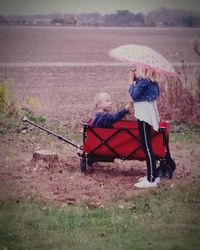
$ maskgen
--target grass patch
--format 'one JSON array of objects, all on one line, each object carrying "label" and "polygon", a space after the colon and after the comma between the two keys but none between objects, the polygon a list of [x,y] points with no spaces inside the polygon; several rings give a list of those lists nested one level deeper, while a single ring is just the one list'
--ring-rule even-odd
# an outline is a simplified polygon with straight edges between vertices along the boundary
[{"label": "grass patch", "polygon": [[44,123],[45,122],[45,118],[44,117],[40,115],[34,115],[36,114],[32,115],[31,120],[36,123]]},{"label": "grass patch", "polygon": [[171,132],[170,135],[170,142],[185,142],[183,141],[189,142],[193,142],[200,143],[200,132],[198,132],[190,130],[191,131],[186,131],[181,133],[177,133]]},{"label": "grass patch", "polygon": [[170,141],[175,142],[181,142],[185,141],[190,142],[200,142],[200,125],[194,124],[189,124],[184,122],[180,122],[175,121],[171,122],[170,140]]},{"label": "grass patch", "polygon": [[16,129],[17,125],[16,127],[17,120],[14,117],[10,116],[9,115],[4,113],[0,113],[0,134],[4,134],[5,133],[9,130],[14,129]]},{"label": "grass patch", "polygon": [[86,206],[68,206],[64,208],[56,208],[49,204],[40,203],[33,201],[17,202],[13,200],[0,205],[0,244],[1,248],[6,247],[10,249],[87,249],[91,250],[100,249],[110,250],[139,249],[200,249],[200,241],[200,185],[196,183],[195,185],[186,184],[180,187],[163,187],[159,189],[150,191],[130,199],[128,204],[133,206],[122,209],[111,205],[103,208],[89,208]]},{"label": "grass patch", "polygon": [[9,89],[9,85],[10,83],[9,81],[5,81],[1,83],[0,84],[0,134],[4,134],[5,133],[9,130],[14,130],[17,128],[18,124],[17,117],[18,119],[18,111],[16,106],[12,99]]}]

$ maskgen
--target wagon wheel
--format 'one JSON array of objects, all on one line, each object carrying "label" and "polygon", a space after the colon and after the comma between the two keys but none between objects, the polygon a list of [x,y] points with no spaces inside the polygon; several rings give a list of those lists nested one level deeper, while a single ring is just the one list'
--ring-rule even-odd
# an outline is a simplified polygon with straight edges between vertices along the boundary
[{"label": "wagon wheel", "polygon": [[166,160],[167,164],[167,166],[171,168],[172,171],[175,171],[176,167],[176,164],[174,160],[170,157],[171,158]]},{"label": "wagon wheel", "polygon": [[86,164],[87,166],[86,162],[86,158],[84,157],[83,156],[80,160],[80,168],[81,172],[85,173],[86,171],[86,166],[87,168]]},{"label": "wagon wheel", "polygon": [[[165,178],[172,179],[173,171],[172,167],[168,164],[167,163],[165,159],[161,159],[160,164],[160,165],[157,170],[158,176],[158,177],[163,178]],[[174,163],[175,165],[175,162]]]},{"label": "wagon wheel", "polygon": [[173,179],[172,178],[173,172],[169,166],[165,166],[167,167],[158,167],[158,171],[157,169],[158,173],[158,177],[163,178]]},{"label": "wagon wheel", "polygon": [[94,157],[92,156],[94,155],[88,155],[87,158],[87,164],[89,167],[93,165],[93,163],[95,163],[96,162]]}]

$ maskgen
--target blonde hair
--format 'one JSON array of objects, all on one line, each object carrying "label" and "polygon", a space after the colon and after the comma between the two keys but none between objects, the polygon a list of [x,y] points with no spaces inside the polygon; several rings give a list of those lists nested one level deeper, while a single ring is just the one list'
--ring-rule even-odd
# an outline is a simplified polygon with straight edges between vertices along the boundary
[{"label": "blonde hair", "polygon": [[142,77],[142,78],[151,80],[152,82],[156,82],[160,86],[167,83],[173,82],[180,81],[180,76],[177,74],[171,74],[171,75],[166,73],[166,74],[151,67],[146,65],[142,65],[136,64],[134,65],[133,66],[133,71],[137,72],[136,73],[136,76],[137,78]]},{"label": "blonde hair", "polygon": [[166,74],[164,74],[149,66],[139,65],[134,65],[134,70],[135,68],[137,77],[141,77],[147,79],[149,79],[154,82],[158,83],[165,82],[169,81],[169,76]]},{"label": "blonde hair", "polygon": [[96,94],[93,100],[93,102],[96,108],[98,108],[101,103],[102,99],[106,97],[109,97],[110,99],[110,94],[109,94],[105,92],[101,92],[97,94]]},{"label": "blonde hair", "polygon": [[149,79],[154,82],[155,82],[159,83],[161,80],[161,75],[154,69],[150,67],[138,66],[136,68],[137,75],[143,77],[141,78]]}]

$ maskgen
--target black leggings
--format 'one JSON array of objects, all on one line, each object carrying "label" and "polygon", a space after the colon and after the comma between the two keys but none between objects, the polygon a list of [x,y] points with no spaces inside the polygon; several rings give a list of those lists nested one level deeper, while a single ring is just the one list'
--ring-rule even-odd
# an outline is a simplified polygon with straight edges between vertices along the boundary
[{"label": "black leggings", "polygon": [[143,121],[137,120],[138,122],[138,127],[141,140],[142,147],[146,157],[147,173],[147,180],[150,182],[154,182],[156,177],[157,177],[156,162],[155,156],[152,149],[152,127],[147,123]]}]

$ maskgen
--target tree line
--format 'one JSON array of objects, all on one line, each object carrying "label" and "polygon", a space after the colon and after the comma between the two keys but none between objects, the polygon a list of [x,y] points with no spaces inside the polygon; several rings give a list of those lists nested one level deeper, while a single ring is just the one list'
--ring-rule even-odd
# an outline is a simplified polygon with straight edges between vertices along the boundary
[{"label": "tree line", "polygon": [[70,14],[55,13],[46,15],[18,16],[0,16],[0,24],[3,25],[9,24],[24,25],[54,25],[87,26],[91,26],[124,27],[200,27],[200,12],[196,12],[188,11],[180,9],[169,9],[165,7],[161,7],[151,11],[146,14],[140,13],[133,13],[128,10],[119,10],[115,13],[107,14],[103,15],[99,13],[92,13]]}]

